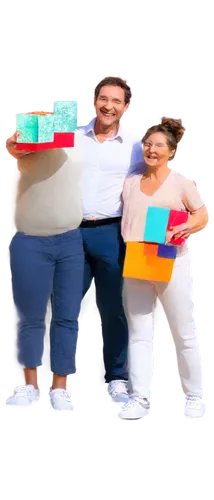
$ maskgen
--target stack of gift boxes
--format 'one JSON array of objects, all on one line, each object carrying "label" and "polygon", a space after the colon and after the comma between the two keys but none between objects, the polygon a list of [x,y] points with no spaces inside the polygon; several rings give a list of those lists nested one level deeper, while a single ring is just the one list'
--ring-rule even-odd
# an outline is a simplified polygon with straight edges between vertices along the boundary
[{"label": "stack of gift boxes", "polygon": [[17,114],[16,117],[16,130],[20,132],[20,136],[17,139],[17,149],[21,150],[25,149],[29,151],[34,151],[46,149],[65,147],[72,147],[74,144],[74,135],[77,125],[77,101],[56,101],[54,104],[54,112],[37,112]]},{"label": "stack of gift boxes", "polygon": [[149,207],[146,214],[144,229],[144,233],[140,242],[132,241],[127,241],[126,254],[123,273],[124,277],[155,281],[170,282],[177,251],[177,246],[184,243],[184,238],[176,238],[172,237],[170,244],[166,244],[166,234],[170,227],[176,226],[187,221],[188,216],[187,212],[172,210],[167,208]]}]

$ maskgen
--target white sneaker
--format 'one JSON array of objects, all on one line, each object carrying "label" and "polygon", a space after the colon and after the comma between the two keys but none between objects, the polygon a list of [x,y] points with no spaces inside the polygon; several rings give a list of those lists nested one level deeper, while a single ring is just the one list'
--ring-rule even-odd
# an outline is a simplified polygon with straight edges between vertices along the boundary
[{"label": "white sneaker", "polygon": [[185,415],[192,418],[202,417],[204,415],[205,411],[205,404],[203,403],[202,398],[194,396],[187,396],[186,400],[185,411]]},{"label": "white sneaker", "polygon": [[35,389],[34,386],[29,384],[30,385],[19,386],[14,389],[14,394],[7,399],[6,404],[11,405],[17,405],[28,406],[35,402],[39,399],[39,394],[40,396],[39,390]]},{"label": "white sneaker", "polygon": [[127,388],[127,382],[124,380],[114,380],[108,383],[108,391],[114,402],[128,402],[129,398],[129,396]]},{"label": "white sneaker", "polygon": [[122,408],[121,412],[119,413],[119,417],[123,419],[139,419],[147,415],[148,415],[150,408],[150,404],[148,400],[147,399],[143,399],[140,401],[139,399],[131,398],[130,398],[128,402]]},{"label": "white sneaker", "polygon": [[50,395],[50,400],[52,407],[56,410],[73,410],[74,408],[71,402],[71,396],[70,392],[64,389],[58,388],[59,389],[54,389],[50,390],[49,397]]}]

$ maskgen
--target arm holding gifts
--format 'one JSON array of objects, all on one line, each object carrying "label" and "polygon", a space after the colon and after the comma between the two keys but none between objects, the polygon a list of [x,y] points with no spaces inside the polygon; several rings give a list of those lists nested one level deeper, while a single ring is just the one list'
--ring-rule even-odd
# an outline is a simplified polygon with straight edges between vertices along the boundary
[{"label": "arm holding gifts", "polygon": [[200,231],[207,225],[208,221],[208,215],[206,207],[202,198],[196,186],[196,182],[183,177],[182,178],[182,201],[184,205],[189,213],[187,220],[183,223],[179,225],[177,224],[172,225],[172,230],[167,232],[167,242],[169,242],[173,236],[175,240],[181,237],[186,239],[192,234]]},{"label": "arm holding gifts", "polygon": [[190,213],[187,222],[173,227],[171,231],[167,231],[167,236],[165,241],[169,243],[172,237],[175,236],[175,240],[177,238],[183,237],[186,238],[192,234],[198,232],[203,229],[204,229],[208,222],[209,216],[208,218],[208,213],[205,205],[202,206],[202,207]]}]

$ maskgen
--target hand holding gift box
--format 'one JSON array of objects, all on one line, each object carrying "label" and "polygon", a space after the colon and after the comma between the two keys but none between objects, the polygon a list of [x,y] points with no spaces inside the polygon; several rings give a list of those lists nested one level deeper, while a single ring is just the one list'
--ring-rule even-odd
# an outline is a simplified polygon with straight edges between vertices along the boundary
[{"label": "hand holding gift box", "polygon": [[[166,243],[166,238],[167,232],[174,226],[176,226],[186,222],[188,218],[188,212],[173,210],[166,208],[153,207],[149,207],[147,211],[145,229],[143,237],[143,241],[151,242],[156,243]],[[184,238],[175,239],[174,236],[170,239],[170,244],[180,245],[185,242]]]},{"label": "hand holding gift box", "polygon": [[50,112],[35,112],[20,114],[16,114],[16,130],[20,132],[20,136],[17,139],[17,144],[16,149],[21,150],[33,151],[74,146],[74,132],[77,126],[77,101],[56,101],[54,104],[54,113]]},{"label": "hand holding gift box", "polygon": [[[174,210],[170,210],[169,218],[167,227],[167,231],[169,231],[177,226],[181,226],[183,224],[187,222],[188,218],[188,212],[178,211]],[[185,238],[172,236],[170,240],[171,245],[172,244],[179,245],[184,243],[185,242]]]},{"label": "hand holding gift box", "polygon": [[[6,140],[6,147],[8,151],[11,155],[12,156],[18,160],[22,157],[27,155],[31,153],[31,151],[20,149],[20,145],[17,142],[18,138],[20,134],[16,131],[13,135]],[[17,165],[18,167],[19,170],[19,165]]]},{"label": "hand holding gift box", "polygon": [[144,233],[142,238],[142,242],[127,242],[126,254],[123,273],[124,277],[134,278],[146,280],[168,282],[170,281],[176,256],[176,246],[181,244],[186,240],[183,238],[175,239],[173,236],[170,241],[170,245],[166,244],[166,235],[172,226],[181,224],[187,221],[188,217],[188,213],[186,212],[171,210],[167,208],[149,207],[147,211]]}]

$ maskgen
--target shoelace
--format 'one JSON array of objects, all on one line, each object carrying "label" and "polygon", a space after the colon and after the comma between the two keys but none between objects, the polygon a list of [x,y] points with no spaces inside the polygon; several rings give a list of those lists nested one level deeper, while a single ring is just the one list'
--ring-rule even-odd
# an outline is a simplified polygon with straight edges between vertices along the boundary
[{"label": "shoelace", "polygon": [[137,406],[141,404],[140,403],[138,400],[134,399],[131,399],[121,408],[125,409],[129,409]]},{"label": "shoelace", "polygon": [[139,405],[143,407],[145,409],[150,409],[150,404],[148,400],[146,399],[144,399],[144,405],[142,400],[142,404],[138,399],[133,398],[129,398],[131,399],[123,406],[123,409],[129,409],[135,407]]},{"label": "shoelace", "polygon": [[14,395],[23,395],[27,396],[29,402],[32,402],[34,398],[33,391],[31,387],[21,386],[17,386],[14,390]]},{"label": "shoelace", "polygon": [[197,406],[200,402],[201,404],[201,398],[197,397],[189,397],[188,399],[187,397],[187,402],[188,406],[193,408]]},{"label": "shoelace", "polygon": [[16,395],[18,393],[23,393],[23,394],[25,393],[29,395],[30,392],[31,394],[32,390],[32,389],[28,387],[24,386],[20,386],[16,387],[14,391]]},{"label": "shoelace", "polygon": [[126,385],[124,388],[124,384],[117,381],[113,381],[111,384],[111,388],[110,390],[112,395],[115,396],[119,393],[123,393],[125,394],[127,393],[126,389]]},{"label": "shoelace", "polygon": [[64,389],[64,390],[61,391],[60,396],[64,398],[66,401],[70,402],[70,392]]}]

